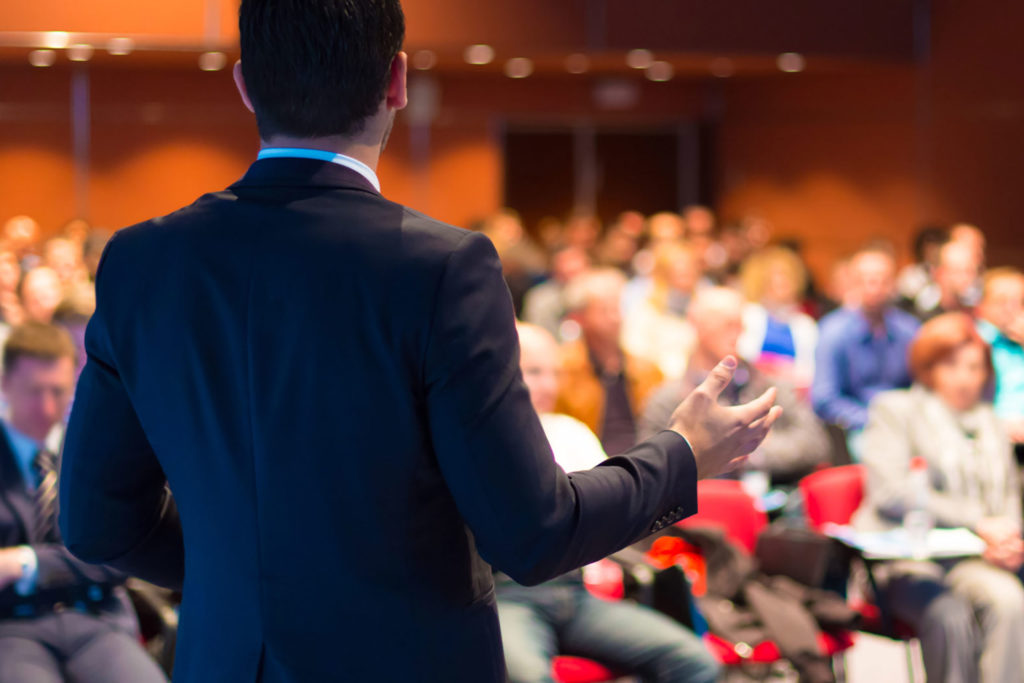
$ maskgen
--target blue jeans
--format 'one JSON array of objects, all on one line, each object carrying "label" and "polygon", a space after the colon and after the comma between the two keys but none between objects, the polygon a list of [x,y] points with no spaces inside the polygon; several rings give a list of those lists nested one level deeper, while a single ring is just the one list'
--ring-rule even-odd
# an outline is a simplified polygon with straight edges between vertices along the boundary
[{"label": "blue jeans", "polygon": [[556,581],[534,587],[500,586],[498,592],[498,611],[510,683],[551,683],[551,660],[558,654],[572,655],[590,658],[625,674],[639,675],[644,681],[662,683],[711,683],[717,679],[719,665],[696,635],[674,620],[656,611],[629,601],[605,601],[590,595],[581,584]]}]

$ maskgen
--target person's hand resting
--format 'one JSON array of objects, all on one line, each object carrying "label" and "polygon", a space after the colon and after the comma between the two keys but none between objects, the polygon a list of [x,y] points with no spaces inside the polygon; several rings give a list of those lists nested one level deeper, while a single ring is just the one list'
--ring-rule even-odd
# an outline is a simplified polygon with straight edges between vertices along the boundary
[{"label": "person's hand resting", "polygon": [[736,359],[730,356],[722,360],[693,392],[685,398],[672,415],[670,429],[680,433],[689,443],[696,459],[698,479],[711,478],[735,468],[759,446],[782,411],[781,407],[773,405],[776,395],[774,387],[747,404],[729,407],[718,404],[718,397],[731,381],[737,365]]},{"label": "person's hand resting", "polygon": [[1003,517],[991,517],[980,520],[975,529],[976,533],[987,544],[983,555],[984,559],[996,566],[1015,573],[1024,565],[1024,541],[1021,536],[1021,528],[1010,519]]},{"label": "person's hand resting", "polygon": [[7,548],[0,548],[0,590],[4,589],[21,579],[23,575],[22,554],[20,549],[16,547],[9,547]]}]

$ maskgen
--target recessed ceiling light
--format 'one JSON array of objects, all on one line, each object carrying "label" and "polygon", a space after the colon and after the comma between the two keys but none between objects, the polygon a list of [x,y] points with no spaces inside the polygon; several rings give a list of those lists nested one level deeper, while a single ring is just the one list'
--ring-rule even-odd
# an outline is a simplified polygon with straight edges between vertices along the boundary
[{"label": "recessed ceiling light", "polygon": [[566,70],[570,73],[575,74],[581,74],[587,72],[590,66],[590,59],[586,54],[580,53],[575,53],[568,56],[565,61]]},{"label": "recessed ceiling light", "polygon": [[424,49],[416,52],[413,56],[412,60],[414,68],[418,70],[429,70],[435,67],[438,61],[437,56],[433,51]]},{"label": "recessed ceiling light", "polygon": [[709,70],[712,75],[719,78],[729,78],[735,74],[735,64],[731,59],[722,57],[722,58],[713,59],[709,65]]},{"label": "recessed ceiling light", "polygon": [[626,56],[626,62],[629,67],[636,69],[648,69],[654,61],[653,53],[649,50],[645,49],[635,49],[629,51]]},{"label": "recessed ceiling light", "polygon": [[75,62],[84,62],[88,61],[93,57],[94,49],[90,44],[76,44],[68,47],[68,59]]},{"label": "recessed ceiling light", "polygon": [[51,31],[45,33],[43,37],[43,47],[51,49],[61,49],[66,47],[70,40],[70,34],[63,31]]},{"label": "recessed ceiling light", "polygon": [[227,63],[227,57],[223,52],[215,51],[209,51],[200,55],[198,62],[201,70],[210,72],[219,71],[225,67]]},{"label": "recessed ceiling light", "polygon": [[806,66],[806,61],[803,55],[793,52],[780,54],[777,60],[777,65],[780,70],[787,73],[795,73],[803,71]]},{"label": "recessed ceiling light", "polygon": [[118,37],[108,40],[106,48],[109,54],[117,56],[122,56],[130,54],[134,48],[134,43],[133,39],[126,37]]},{"label": "recessed ceiling light", "polygon": [[491,63],[495,57],[495,49],[489,45],[483,44],[476,44],[468,47],[465,51],[464,58],[467,63],[475,65],[485,65]]},{"label": "recessed ceiling light", "polygon": [[531,59],[520,57],[508,59],[505,65],[505,72],[508,77],[516,79],[526,78],[532,74],[534,69],[534,65]]},{"label": "recessed ceiling light", "polygon": [[48,67],[54,64],[57,56],[55,51],[47,49],[32,50],[28,55],[28,60],[31,65],[37,67]]},{"label": "recessed ceiling light", "polygon": [[645,75],[649,80],[657,82],[663,82],[671,80],[674,75],[674,68],[672,64],[666,61],[654,61],[645,72]]}]

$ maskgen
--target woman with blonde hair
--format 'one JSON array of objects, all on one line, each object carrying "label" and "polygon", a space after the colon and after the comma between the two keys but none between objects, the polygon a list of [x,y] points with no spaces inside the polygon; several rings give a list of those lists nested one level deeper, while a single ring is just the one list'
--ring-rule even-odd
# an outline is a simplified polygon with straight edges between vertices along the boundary
[{"label": "woman with blonde hair", "polygon": [[751,255],[741,268],[740,282],[748,303],[744,311],[744,332],[739,341],[738,350],[743,358],[756,366],[767,375],[784,379],[799,389],[809,389],[814,371],[814,358],[818,335],[817,322],[799,309],[807,284],[807,272],[801,260],[792,250],[782,247],[769,247]]},{"label": "woman with blonde hair", "polygon": [[634,356],[654,363],[666,378],[676,378],[682,375],[695,343],[694,331],[685,316],[693,294],[700,285],[703,274],[699,254],[687,243],[679,241],[661,243],[655,247],[651,291],[647,297],[627,313],[623,326],[622,344],[625,350]]}]

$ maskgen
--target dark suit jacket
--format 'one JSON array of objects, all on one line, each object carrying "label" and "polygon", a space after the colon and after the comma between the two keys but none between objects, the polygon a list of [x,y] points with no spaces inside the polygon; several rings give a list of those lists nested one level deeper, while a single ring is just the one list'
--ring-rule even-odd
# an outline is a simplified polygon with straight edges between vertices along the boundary
[{"label": "dark suit jacket", "polygon": [[[64,602],[72,592],[87,594],[90,587],[96,586],[109,588],[123,583],[126,576],[117,570],[85,563],[73,557],[63,545],[55,540],[36,537],[36,512],[33,492],[29,489],[17,464],[5,431],[0,426],[0,548],[24,545],[30,545],[37,555],[38,567],[36,591],[30,596],[19,596],[11,585],[0,592],[0,608],[5,612],[12,610],[24,615],[49,613],[48,607],[56,602]],[[100,613],[101,618],[113,620],[120,626],[131,629],[137,628],[134,614],[123,596],[105,602]],[[32,618],[0,619],[0,637],[9,636],[32,638],[37,629]]]},{"label": "dark suit jacket", "polygon": [[[98,274],[97,311],[87,331],[88,362],[79,382],[65,447],[61,489],[62,527],[68,547],[81,558],[113,564],[154,582],[184,587],[176,681],[503,681],[504,669],[489,562],[521,582],[537,583],[606,555],[696,510],[695,462],[683,438],[669,431],[588,473],[567,476],[557,467],[521,379],[512,307],[495,250],[485,236],[444,225],[382,198],[358,174],[332,163],[298,159],[257,160],[242,180],[177,212],[118,232],[107,248]],[[177,507],[165,498],[165,474]]]}]

